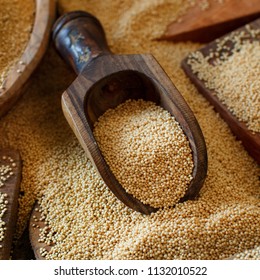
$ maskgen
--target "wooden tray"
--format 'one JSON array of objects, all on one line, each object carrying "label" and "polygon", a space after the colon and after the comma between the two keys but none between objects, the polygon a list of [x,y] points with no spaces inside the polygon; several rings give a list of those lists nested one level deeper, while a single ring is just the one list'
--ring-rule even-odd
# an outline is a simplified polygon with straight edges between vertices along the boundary
[{"label": "wooden tray", "polygon": [[40,230],[44,228],[45,228],[46,224],[45,224],[44,220],[41,220],[41,214],[39,210],[40,206],[38,202],[36,202],[32,212],[31,215],[29,223],[29,237],[31,245],[32,248],[36,259],[39,260],[43,260],[46,258],[41,255],[41,249],[45,249],[47,251],[51,250],[51,246],[47,245],[46,244],[39,241],[40,234]]},{"label": "wooden tray", "polygon": [[[214,90],[211,90],[206,87],[203,81],[199,79],[197,75],[193,73],[191,67],[188,63],[189,55],[182,61],[182,67],[187,75],[197,88],[202,95],[213,105],[215,109],[220,115],[227,123],[234,134],[241,141],[245,148],[252,157],[260,164],[260,133],[254,133],[248,129],[245,123],[238,120],[228,109],[217,97],[214,93]],[[205,56],[207,56],[211,50],[216,50],[217,46],[216,40],[198,50]],[[245,40],[255,40],[260,41],[260,36],[256,37],[252,37],[245,26],[244,26],[234,31],[237,32],[244,31],[247,35],[245,36]],[[256,29],[260,29],[260,18],[250,23],[251,28]],[[226,37],[224,36],[218,40],[222,40]]]},{"label": "wooden tray", "polygon": [[12,165],[12,170],[13,174],[5,181],[3,186],[0,188],[0,192],[7,194],[6,200],[8,201],[7,205],[7,209],[2,218],[5,223],[6,230],[4,232],[4,236],[3,241],[0,241],[1,248],[0,249],[0,260],[9,259],[11,251],[13,236],[15,229],[17,216],[18,204],[18,200],[19,190],[21,179],[22,162],[19,154],[16,150],[8,149],[0,149],[0,166],[5,165]]},{"label": "wooden tray", "polygon": [[[4,89],[0,90],[0,117],[2,117],[15,103],[22,93],[24,86],[39,63],[45,52],[47,48],[49,40],[49,36],[51,31],[52,24],[55,19],[55,11],[56,7],[55,0],[36,0],[36,10],[34,24],[32,32],[28,43],[24,52],[20,58],[17,64],[11,69],[6,78],[4,82]],[[24,62],[20,65],[19,61]]]}]

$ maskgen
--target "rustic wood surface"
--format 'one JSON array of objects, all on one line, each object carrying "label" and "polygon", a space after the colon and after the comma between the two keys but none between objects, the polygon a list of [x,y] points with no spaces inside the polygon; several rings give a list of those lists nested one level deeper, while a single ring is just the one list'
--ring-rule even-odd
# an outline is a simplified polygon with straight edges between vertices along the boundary
[{"label": "rustic wood surface", "polygon": [[36,202],[32,212],[31,215],[29,223],[29,233],[30,243],[34,253],[35,258],[38,260],[43,260],[46,258],[42,256],[40,251],[44,248],[47,252],[51,249],[51,245],[46,245],[46,244],[39,241],[40,234],[40,230],[46,227],[45,221],[41,219],[41,215],[40,210],[39,212],[40,207],[38,202]]},{"label": "rustic wood surface", "polygon": [[[7,78],[4,82],[4,89],[0,91],[0,117],[7,113],[19,98],[22,94],[27,83],[31,75],[41,60],[47,48],[52,24],[55,19],[56,1],[54,0],[36,0],[36,10],[34,24],[32,32],[28,43],[24,52],[21,57],[17,63],[8,74]],[[18,63],[22,60],[23,64]]]},{"label": "rustic wood surface", "polygon": [[1,248],[0,249],[0,260],[3,259],[8,260],[10,257],[12,247],[13,235],[15,231],[17,217],[18,205],[18,200],[21,177],[22,163],[19,152],[15,150],[6,148],[0,150],[0,166],[5,165],[9,165],[13,163],[16,165],[11,167],[13,174],[5,181],[3,186],[0,189],[1,194],[6,192],[7,196],[6,200],[8,201],[7,210],[2,218],[5,223],[6,230],[4,232],[4,236],[3,241],[0,241]]},{"label": "rustic wood surface", "polygon": [[67,120],[89,158],[111,191],[125,204],[129,207],[144,214],[148,214],[158,209],[145,205],[128,193],[118,182],[104,159],[92,132],[94,122],[109,108],[113,108],[128,99],[141,99],[153,101],[171,113],[180,124],[189,141],[192,149],[194,162],[193,179],[183,200],[195,198],[198,193],[205,179],[207,171],[207,153],[204,138],[198,123],[190,108],[164,71],[152,55],[113,55],[108,48],[102,26],[92,15],[81,12],[76,12],[63,15],[56,23],[54,27],[54,41],[57,48],[63,57],[79,75],[70,87],[63,93],[62,100],[63,111]]},{"label": "rustic wood surface", "polygon": [[[199,79],[197,75],[193,73],[191,67],[188,63],[188,57],[182,61],[182,67],[190,79],[198,89],[201,94],[213,105],[215,109],[220,115],[227,123],[234,134],[242,143],[250,155],[260,164],[260,133],[254,133],[248,129],[245,123],[238,120],[228,109],[218,98],[215,94],[214,90],[208,89],[203,81]],[[205,57],[208,54],[210,50],[216,50],[217,45],[218,44],[214,41],[199,50]],[[249,24],[255,29],[260,29],[260,18]],[[244,31],[248,34],[246,27],[242,27],[236,30]],[[260,41],[260,37],[254,37],[250,40],[256,40]]]},{"label": "rustic wood surface", "polygon": [[203,10],[199,4],[195,5],[187,11],[180,21],[173,22],[168,25],[161,39],[177,41],[183,41],[208,42],[249,22],[260,16],[260,0],[225,0],[222,4],[215,0],[208,0],[209,6],[206,10]]},{"label": "rustic wood surface", "polygon": [[11,259],[14,260],[32,260],[36,259],[35,256],[33,249],[30,242],[29,233],[29,222],[28,224],[21,235],[17,240],[14,240],[13,245],[11,256]]}]

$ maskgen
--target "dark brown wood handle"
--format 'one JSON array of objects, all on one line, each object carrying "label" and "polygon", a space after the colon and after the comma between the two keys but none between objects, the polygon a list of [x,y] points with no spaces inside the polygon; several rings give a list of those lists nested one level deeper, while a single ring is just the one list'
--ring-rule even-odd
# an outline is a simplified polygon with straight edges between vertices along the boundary
[{"label": "dark brown wood handle", "polygon": [[105,54],[111,53],[107,44],[105,33],[101,24],[97,18],[90,14],[86,12],[82,11],[76,11],[67,13],[59,18],[54,25],[53,30],[53,40],[56,48],[65,61],[71,66],[78,75],[88,63],[89,64],[95,57]]}]

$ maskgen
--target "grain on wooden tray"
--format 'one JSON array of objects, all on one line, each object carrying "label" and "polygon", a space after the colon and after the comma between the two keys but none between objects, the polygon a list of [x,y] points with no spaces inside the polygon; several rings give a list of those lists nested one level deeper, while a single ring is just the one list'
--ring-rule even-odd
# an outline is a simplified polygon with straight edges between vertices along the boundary
[{"label": "grain on wooden tray", "polygon": [[35,5],[35,1],[31,0],[26,0],[22,1],[18,0],[0,0],[0,39],[0,88],[4,89],[4,82],[10,70],[19,60],[29,40],[32,29],[34,17]]},{"label": "grain on wooden tray", "polygon": [[[6,228],[5,225],[5,221],[4,223],[3,217],[7,209],[7,205],[8,201],[6,199],[8,194],[0,192],[0,243],[3,242]],[[2,247],[2,245],[1,244],[0,247],[0,251]]]},{"label": "grain on wooden tray", "polygon": [[[260,242],[260,200],[259,167],[234,137],[226,124],[198,92],[185,75],[180,66],[182,60],[188,53],[197,49],[200,45],[191,43],[174,43],[153,40],[154,35],[164,31],[160,22],[157,24],[159,16],[167,11],[164,21],[170,22],[178,16],[188,2],[181,0],[152,0],[142,1],[144,10],[138,10],[139,0],[123,0],[107,1],[77,0],[73,1],[59,0],[59,10],[84,9],[94,14],[100,19],[106,31],[111,50],[115,53],[152,53],[165,70],[191,107],[199,122],[206,140],[208,155],[208,175],[197,200],[177,204],[175,208],[164,209],[148,216],[136,212],[123,205],[107,188],[94,169],[64,118],[60,105],[60,95],[71,83],[75,77],[74,73],[70,72],[53,49],[49,50],[40,68],[35,74],[31,85],[21,100],[9,114],[0,120],[0,135],[5,135],[0,141],[1,146],[12,145],[20,150],[24,163],[19,212],[17,233],[18,237],[26,225],[35,201],[39,200],[42,217],[47,224],[40,237],[42,241],[52,245],[50,253],[42,249],[42,254],[48,259],[225,259],[246,251],[257,252]],[[118,30],[118,26],[123,23],[129,28]],[[239,258],[247,258],[246,254],[240,254]],[[252,253],[255,259],[259,259],[258,255]]]},{"label": "grain on wooden tray", "polygon": [[[188,63],[191,67],[192,71],[204,82],[206,87],[214,91],[214,93],[222,103],[226,105],[229,110],[239,121],[243,121],[252,132],[260,132],[260,68],[260,30],[251,29],[249,24],[246,29],[248,30],[250,37],[243,32],[234,32],[222,40],[218,40],[216,50],[211,49],[208,55],[204,56],[200,51],[191,54],[188,59]],[[251,36],[259,40],[250,40]],[[246,35],[247,40],[243,39]]]},{"label": "grain on wooden tray", "polygon": [[[0,243],[4,241],[4,239],[6,228],[6,224],[4,220],[4,217],[7,210],[8,198],[8,197],[7,193],[1,191],[1,187],[3,187],[4,186],[6,181],[13,175],[13,168],[16,164],[14,163],[12,158],[8,156],[3,156],[1,160],[3,164],[0,165]],[[0,245],[0,250],[2,247],[2,245]]]},{"label": "grain on wooden tray", "polygon": [[192,156],[192,152],[187,139],[180,126],[173,116],[165,110],[152,102],[141,100],[128,100],[115,108],[107,110],[98,120],[94,125],[94,135],[103,155],[111,170],[119,182],[127,192],[131,194],[145,204],[155,207],[155,208],[173,206],[184,196],[192,178],[193,163]]}]

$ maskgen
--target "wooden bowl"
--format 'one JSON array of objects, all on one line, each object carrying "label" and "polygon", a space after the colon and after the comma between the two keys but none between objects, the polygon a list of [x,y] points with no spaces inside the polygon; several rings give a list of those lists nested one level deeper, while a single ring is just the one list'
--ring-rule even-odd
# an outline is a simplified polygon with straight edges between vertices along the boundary
[{"label": "wooden bowl", "polygon": [[[7,76],[4,82],[2,91],[0,89],[0,117],[7,113],[15,103],[21,95],[26,84],[31,75],[41,60],[47,48],[49,40],[52,24],[55,19],[55,15],[56,5],[54,0],[36,0],[36,5],[35,18],[32,32],[28,43],[24,52],[18,61],[10,71]],[[24,62],[21,64],[18,62],[20,61]]]}]

